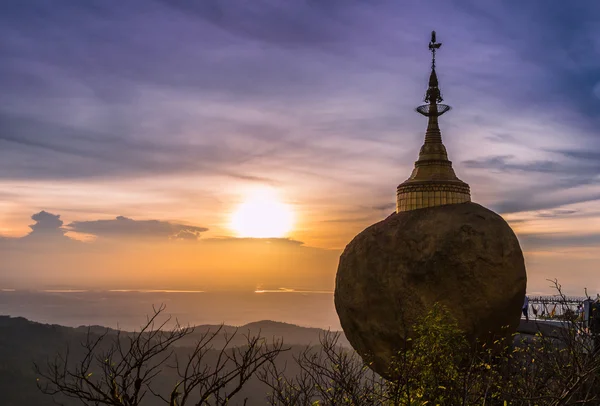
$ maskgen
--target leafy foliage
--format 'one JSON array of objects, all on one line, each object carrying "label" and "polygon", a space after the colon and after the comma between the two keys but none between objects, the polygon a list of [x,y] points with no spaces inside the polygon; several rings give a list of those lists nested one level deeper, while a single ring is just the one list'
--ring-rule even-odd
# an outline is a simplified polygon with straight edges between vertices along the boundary
[{"label": "leafy foliage", "polygon": [[[577,320],[567,319],[550,334],[539,333],[529,338],[515,337],[514,341],[498,340],[491,343],[468,343],[448,309],[435,304],[414,327],[414,336],[404,350],[400,351],[392,363],[391,379],[385,380],[369,370],[358,356],[336,345],[337,335],[325,335],[319,348],[307,348],[296,360],[302,371],[300,375],[287,377],[284,371],[278,370],[270,363],[260,377],[271,389],[268,399],[270,405],[366,405],[406,406],[445,405],[521,405],[526,406],[586,404],[600,405],[600,353],[594,350],[593,336]],[[562,295],[559,284],[555,282],[560,303]]]}]

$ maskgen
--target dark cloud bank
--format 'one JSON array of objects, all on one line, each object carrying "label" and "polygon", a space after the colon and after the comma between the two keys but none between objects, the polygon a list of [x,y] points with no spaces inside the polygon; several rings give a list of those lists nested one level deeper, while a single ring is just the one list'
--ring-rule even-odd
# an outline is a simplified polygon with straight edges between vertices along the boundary
[{"label": "dark cloud bank", "polygon": [[116,239],[129,238],[140,239],[187,240],[198,240],[202,233],[208,231],[209,228],[186,225],[173,222],[154,220],[135,220],[122,216],[107,220],[75,221],[65,226],[59,215],[43,211],[35,214],[30,218],[36,222],[30,226],[32,232],[21,238],[7,238],[3,241],[21,242],[36,241],[63,241],[78,242],[64,234],[71,232],[91,235],[99,238]]},{"label": "dark cloud bank", "polygon": [[200,234],[208,230],[207,228],[184,225],[165,221],[153,220],[135,220],[121,216],[119,216],[114,219],[108,220],[82,221],[77,221],[70,223],[67,227],[69,231],[93,235],[99,237],[146,237],[195,240],[199,238]]},{"label": "dark cloud bank", "polygon": [[[187,241],[196,241],[201,239],[203,233],[210,229],[204,227],[192,226],[179,223],[159,220],[136,220],[122,216],[118,216],[113,219],[107,219],[84,221],[75,221],[65,225],[60,215],[42,211],[30,216],[34,223],[30,227],[32,232],[20,238],[0,238],[0,243],[5,242],[15,244],[31,242],[72,242],[74,246],[82,248],[84,244],[77,239],[67,236],[69,232],[89,235],[97,237],[98,241],[108,240],[127,241],[133,242],[150,240],[154,242],[178,240]],[[290,246],[304,246],[303,242],[287,238],[248,238],[226,237],[202,238],[205,243],[216,244],[239,243],[265,243],[284,244]]]}]

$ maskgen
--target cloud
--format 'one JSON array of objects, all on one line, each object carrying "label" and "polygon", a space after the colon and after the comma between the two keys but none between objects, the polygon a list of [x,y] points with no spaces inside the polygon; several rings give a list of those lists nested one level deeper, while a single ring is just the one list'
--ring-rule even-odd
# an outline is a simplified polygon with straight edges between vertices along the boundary
[{"label": "cloud", "polygon": [[513,191],[508,198],[498,201],[493,204],[494,209],[499,212],[504,214],[521,212],[535,210],[545,210],[577,203],[600,201],[600,192],[596,191],[574,190],[572,194],[568,189],[553,195],[552,190],[540,186],[538,187],[532,187],[528,189],[521,189]]},{"label": "cloud", "polygon": [[239,238],[235,237],[217,237],[215,238],[209,238],[202,240],[206,243],[224,244],[231,243],[238,243],[261,244],[282,244],[290,246],[304,246],[304,242],[288,238],[255,238],[243,237]]},{"label": "cloud", "polygon": [[595,143],[592,145],[588,146],[588,148],[581,150],[570,150],[556,151],[568,158],[571,158],[577,160],[583,164],[590,166],[597,171],[600,171],[600,147]]},{"label": "cloud", "polygon": [[577,213],[577,210],[561,209],[555,209],[557,210],[552,210],[544,212],[538,213],[537,216],[539,217],[550,218],[561,217]]},{"label": "cloud", "polygon": [[491,156],[483,159],[475,160],[467,160],[462,162],[467,168],[480,169],[491,169],[506,172],[514,171],[531,172],[537,172],[548,173],[559,172],[560,166],[556,162],[550,161],[537,161],[526,163],[522,163],[518,162],[514,163],[508,162],[516,157],[513,156]]},{"label": "cloud", "polygon": [[30,216],[36,222],[30,226],[31,232],[20,238],[0,238],[0,242],[9,243],[11,247],[27,248],[29,243],[43,243],[47,244],[60,243],[73,243],[79,249],[84,248],[78,240],[70,238],[74,235],[67,233],[76,233],[98,237],[105,239],[120,239],[134,237],[138,239],[151,238],[169,240],[198,240],[202,233],[206,232],[209,228],[188,225],[175,222],[156,220],[134,220],[120,215],[114,219],[106,220],[75,221],[65,226],[59,215],[50,213],[46,211],[42,211]]},{"label": "cloud", "polygon": [[396,209],[396,202],[391,202],[389,203],[383,203],[372,207],[373,210],[388,212]]},{"label": "cloud", "polygon": [[[31,218],[35,222],[28,227],[32,230],[27,234],[20,238],[8,237],[0,237],[0,254],[4,260],[10,263],[11,254],[31,256],[42,256],[46,254],[52,254],[64,251],[69,251],[74,252],[82,248],[82,244],[66,235],[68,231],[63,225],[64,223],[58,215],[43,210],[32,215]],[[15,265],[14,271],[18,271],[18,265]]]},{"label": "cloud", "polygon": [[199,238],[200,234],[208,230],[207,228],[186,225],[172,222],[155,220],[134,220],[123,216],[119,216],[114,219],[109,220],[75,221],[67,225],[67,228],[71,231],[79,233],[94,235],[98,237],[107,238],[137,237],[142,238],[168,238],[177,239],[194,240]]},{"label": "cloud", "polygon": [[27,243],[68,243],[72,240],[65,235],[67,231],[63,226],[64,222],[60,219],[60,215],[54,214],[43,210],[32,215],[30,218],[36,222],[30,226],[31,232],[19,239],[9,238],[4,241],[11,242],[19,241],[26,244]]},{"label": "cloud", "polygon": [[488,178],[499,172],[500,176],[496,175],[499,184],[506,183],[507,187],[492,205],[504,213],[549,209],[575,203],[592,201],[600,199],[600,161],[595,160],[597,153],[592,150],[587,152],[559,151],[551,151],[555,158],[551,160],[543,160],[527,161],[511,155],[495,156],[489,156],[478,159],[468,160],[461,162],[466,168],[475,169],[487,174]]},{"label": "cloud", "polygon": [[252,3],[241,1],[234,1],[230,3],[223,3],[216,0],[208,0],[200,2],[190,2],[183,0],[163,0],[164,5],[179,10],[189,16],[192,12],[196,17],[240,38],[249,39],[285,47],[318,47],[325,46],[329,43],[344,39],[340,33],[345,30],[343,16],[344,8],[350,8],[357,3],[332,0],[326,3],[317,1],[305,1],[288,4],[270,0],[258,0]]},{"label": "cloud", "polygon": [[[135,140],[125,134],[110,134],[98,129],[72,126],[34,119],[29,119],[0,113],[0,143],[4,142],[7,150],[11,152],[0,165],[6,177],[15,178],[86,178],[112,176],[125,173],[130,175],[182,173],[194,171],[225,175],[247,180],[268,181],[266,177],[253,176],[233,168],[233,164],[239,164],[252,159],[256,153],[230,147],[224,144],[186,146],[155,140]],[[20,160],[29,160],[32,155],[47,158],[26,166],[19,165]],[[262,127],[263,135],[269,133],[269,129]],[[261,130],[247,130],[248,136],[253,131],[257,133]],[[73,166],[77,166],[80,170],[72,171]]]},{"label": "cloud", "polygon": [[550,174],[558,177],[558,181],[562,183],[562,186],[586,184],[591,183],[600,183],[600,151],[561,151],[550,151],[558,156],[553,160],[524,161],[512,155],[498,156],[488,156],[483,158],[463,161],[462,164],[468,168],[493,170],[508,173],[513,172]]},{"label": "cloud", "polygon": [[[177,240],[197,240],[200,236],[201,231],[185,229],[179,231],[175,234],[169,237],[172,239]],[[205,231],[207,230],[206,228]]]},{"label": "cloud", "polygon": [[36,223],[30,226],[32,230],[31,234],[51,232],[52,233],[56,232],[64,235],[64,231],[62,228],[63,222],[60,218],[60,215],[56,215],[49,213],[45,211],[42,211],[31,216],[31,217]]},{"label": "cloud", "polygon": [[564,249],[586,247],[590,247],[594,248],[600,246],[600,233],[596,233],[576,234],[564,232],[557,232],[555,233],[536,233],[521,235],[519,238],[525,250],[529,251],[542,250],[554,251]]}]

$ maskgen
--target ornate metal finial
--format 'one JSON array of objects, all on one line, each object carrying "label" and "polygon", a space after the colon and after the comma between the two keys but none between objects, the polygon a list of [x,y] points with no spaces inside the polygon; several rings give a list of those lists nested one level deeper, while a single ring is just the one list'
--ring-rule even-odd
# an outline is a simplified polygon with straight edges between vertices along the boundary
[{"label": "ornate metal finial", "polygon": [[442,44],[436,42],[436,32],[432,30],[431,36],[431,40],[429,44],[429,48],[432,53],[432,70],[436,69],[435,68],[435,56],[436,50],[440,48]]},{"label": "ornate metal finial", "polygon": [[424,101],[428,103],[428,104],[417,107],[416,111],[423,115],[430,117],[431,116],[439,116],[450,110],[450,106],[444,104],[440,104],[443,100],[439,86],[437,75],[435,69],[435,63],[436,51],[440,48],[442,44],[436,41],[436,32],[432,31],[431,36],[431,40],[428,47],[432,54],[431,75],[430,73],[429,84]]}]

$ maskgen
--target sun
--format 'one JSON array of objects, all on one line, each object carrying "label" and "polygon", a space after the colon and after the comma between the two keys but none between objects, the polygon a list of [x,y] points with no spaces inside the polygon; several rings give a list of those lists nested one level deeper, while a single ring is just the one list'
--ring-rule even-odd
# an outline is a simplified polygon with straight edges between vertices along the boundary
[{"label": "sun", "polygon": [[231,228],[237,233],[238,237],[253,238],[280,238],[286,236],[292,229],[294,222],[294,214],[290,206],[280,201],[276,193],[269,189],[264,189],[255,192],[246,199],[236,210],[233,214],[231,220]]}]

